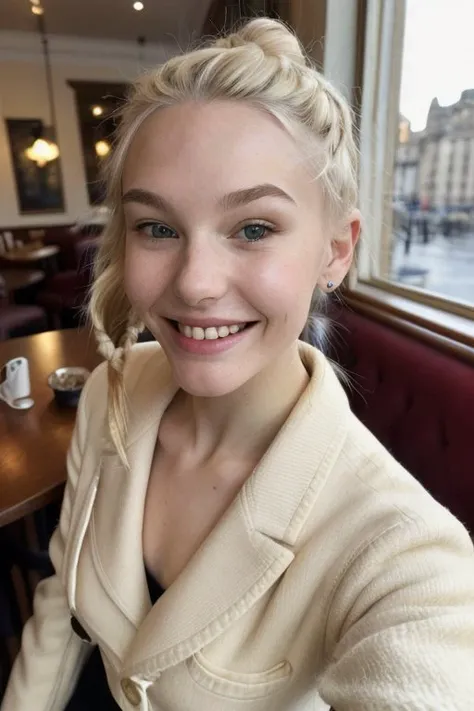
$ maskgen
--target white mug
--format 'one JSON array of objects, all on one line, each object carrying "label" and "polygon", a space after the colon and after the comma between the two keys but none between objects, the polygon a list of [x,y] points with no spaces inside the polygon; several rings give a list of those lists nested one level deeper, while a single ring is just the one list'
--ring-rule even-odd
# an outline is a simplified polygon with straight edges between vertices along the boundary
[{"label": "white mug", "polygon": [[13,250],[14,246],[14,237],[12,232],[10,231],[5,231],[3,234],[3,240],[7,251],[9,251]]},{"label": "white mug", "polygon": [[3,399],[12,407],[20,409],[26,409],[32,406],[34,403],[29,396],[31,391],[28,360],[23,357],[18,357],[7,362],[4,366],[2,370],[0,389],[0,397]]}]

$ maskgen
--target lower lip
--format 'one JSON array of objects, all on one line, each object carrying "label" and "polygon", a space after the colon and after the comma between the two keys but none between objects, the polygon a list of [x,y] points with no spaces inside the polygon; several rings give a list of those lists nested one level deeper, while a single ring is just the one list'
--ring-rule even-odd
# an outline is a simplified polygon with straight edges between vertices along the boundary
[{"label": "lower lip", "polygon": [[176,330],[171,323],[166,321],[175,342],[181,349],[188,353],[198,355],[213,355],[222,353],[230,349],[243,340],[254,325],[249,326],[235,334],[230,335],[226,337],[210,340],[206,339],[202,340],[198,340],[188,337]]}]

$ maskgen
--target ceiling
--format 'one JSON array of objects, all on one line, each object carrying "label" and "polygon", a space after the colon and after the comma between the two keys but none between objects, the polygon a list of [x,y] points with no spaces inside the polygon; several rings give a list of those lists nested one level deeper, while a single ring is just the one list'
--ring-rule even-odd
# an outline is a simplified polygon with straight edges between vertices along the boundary
[{"label": "ceiling", "polygon": [[[187,43],[192,39],[199,37],[208,13],[211,0],[142,0],[145,9],[137,13],[133,8],[133,0],[41,0],[44,11],[44,20],[48,34],[72,35],[77,37],[100,38],[135,41],[141,36],[145,37],[147,42],[168,43],[172,42]],[[0,30],[7,30],[37,32],[36,16],[32,14],[30,0],[0,0]]]}]

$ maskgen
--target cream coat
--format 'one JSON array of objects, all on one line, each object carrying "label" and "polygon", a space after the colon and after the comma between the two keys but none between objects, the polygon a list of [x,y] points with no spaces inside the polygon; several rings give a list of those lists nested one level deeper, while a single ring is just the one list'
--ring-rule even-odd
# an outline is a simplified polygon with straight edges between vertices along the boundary
[{"label": "cream coat", "polygon": [[101,650],[114,698],[124,711],[322,711],[331,705],[339,711],[467,711],[474,708],[474,561],[472,544],[464,528],[427,494],[352,415],[345,395],[329,363],[319,352],[302,344],[301,353],[312,381],[265,457],[218,525],[163,597],[152,608],[147,591],[141,537],[145,494],[160,418],[175,392],[164,356],[156,344],[135,346],[125,373],[131,413],[128,441],[129,473],[105,444],[106,370],[101,365],[89,380],[79,407],[77,426],[68,457],[68,480],[59,528],[53,536],[50,552],[57,574],[38,586],[34,615],[25,628],[21,649],[1,711],[63,711],[90,648],[71,629],[70,618],[73,614]]}]

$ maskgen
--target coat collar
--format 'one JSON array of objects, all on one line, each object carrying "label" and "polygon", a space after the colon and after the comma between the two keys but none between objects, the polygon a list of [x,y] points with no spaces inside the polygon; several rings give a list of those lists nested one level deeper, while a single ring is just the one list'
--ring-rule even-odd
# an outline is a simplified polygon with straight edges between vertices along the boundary
[{"label": "coat collar", "polygon": [[[301,356],[311,376],[309,385],[258,467],[247,481],[229,509],[180,575],[152,609],[149,598],[144,568],[142,542],[143,513],[149,474],[161,417],[176,391],[164,355],[155,346],[141,370],[133,390],[128,441],[129,472],[123,467],[117,455],[104,456],[94,515],[96,569],[111,599],[127,619],[129,644],[124,644],[124,634],[120,633],[120,644],[108,644],[124,661],[124,674],[150,676],[185,659],[217,637],[235,620],[243,615],[276,582],[293,560],[298,536],[341,448],[349,410],[345,395],[325,357],[312,347],[300,344]],[[209,585],[209,573],[217,569],[220,575],[212,575],[213,587]]]}]

